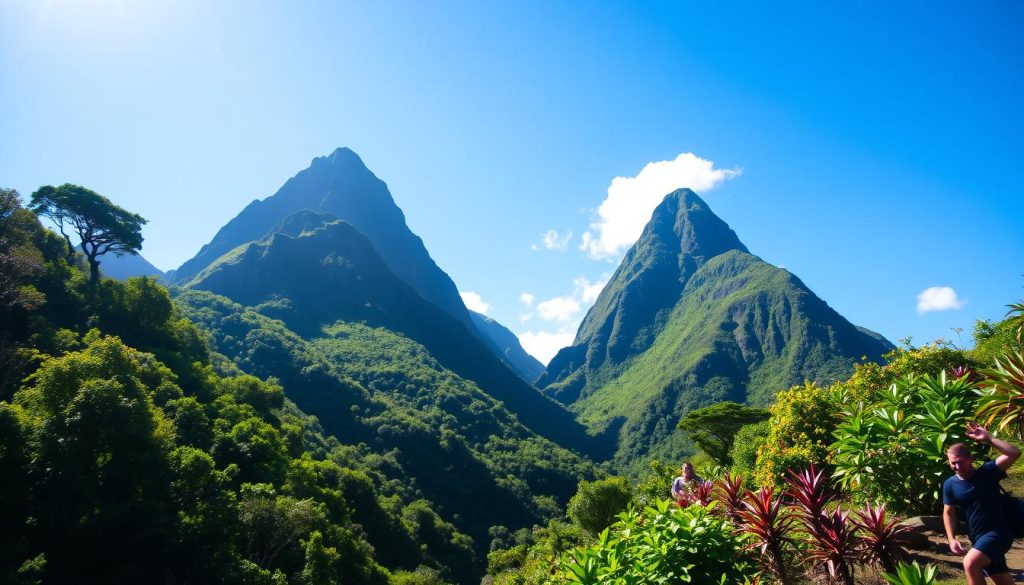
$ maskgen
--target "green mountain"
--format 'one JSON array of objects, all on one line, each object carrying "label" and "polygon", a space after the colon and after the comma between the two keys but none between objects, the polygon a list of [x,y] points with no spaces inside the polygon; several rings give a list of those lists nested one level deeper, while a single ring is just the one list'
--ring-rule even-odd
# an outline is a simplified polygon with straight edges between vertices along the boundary
[{"label": "green mountain", "polygon": [[[504,360],[504,352],[493,344],[488,336],[477,331],[453,281],[431,258],[421,239],[408,228],[402,211],[395,203],[386,185],[367,168],[357,154],[347,148],[338,148],[329,156],[315,158],[309,167],[288,180],[275,194],[263,200],[255,200],[217,232],[212,240],[202,248],[196,256],[168,275],[171,282],[177,284],[187,283],[222,256],[239,246],[264,237],[290,215],[305,209],[327,214],[346,221],[367,237],[390,270],[420,295],[463,324],[497,356]],[[531,381],[530,372],[519,372],[511,362],[505,363],[522,377]]]},{"label": "green mountain", "polygon": [[634,244],[583,321],[573,345],[558,352],[537,384],[548,394],[567,405],[592,429],[619,432],[615,463],[628,468],[651,456],[673,459],[692,451],[674,425],[687,411],[724,400],[767,406],[776,392],[809,378],[824,383],[847,377],[860,359],[878,360],[892,345],[878,335],[855,327],[809,290],[797,277],[752,255],[728,226],[693,192],[684,188],[668,195],[653,213],[639,240]]},{"label": "green mountain", "polygon": [[481,333],[488,337],[501,352],[506,362],[525,380],[532,383],[538,379],[545,371],[544,365],[537,360],[523,349],[517,336],[497,321],[474,311],[469,311],[474,324]]},{"label": "green mountain", "polygon": [[[208,266],[188,283],[188,287],[212,291],[284,322],[292,330],[307,339],[321,337],[325,328],[338,322],[357,323],[394,332],[418,343],[446,369],[470,381],[502,403],[534,432],[564,446],[589,454],[600,455],[598,444],[564,407],[544,396],[508,369],[461,323],[419,295],[389,269],[368,238],[346,222],[307,210],[291,215],[264,239],[240,246]],[[324,406],[295,400],[305,410],[325,420]]]}]

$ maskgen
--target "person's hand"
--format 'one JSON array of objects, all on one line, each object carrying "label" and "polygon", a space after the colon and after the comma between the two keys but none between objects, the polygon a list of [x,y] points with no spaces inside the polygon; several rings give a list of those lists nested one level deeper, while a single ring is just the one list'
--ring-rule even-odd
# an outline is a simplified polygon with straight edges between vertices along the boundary
[{"label": "person's hand", "polygon": [[957,539],[955,538],[949,541],[949,546],[950,550],[953,555],[959,556],[964,554],[964,549],[962,543]]},{"label": "person's hand", "polygon": [[979,442],[988,443],[991,441],[991,435],[985,428],[975,422],[968,422],[966,425],[966,435],[967,437]]}]

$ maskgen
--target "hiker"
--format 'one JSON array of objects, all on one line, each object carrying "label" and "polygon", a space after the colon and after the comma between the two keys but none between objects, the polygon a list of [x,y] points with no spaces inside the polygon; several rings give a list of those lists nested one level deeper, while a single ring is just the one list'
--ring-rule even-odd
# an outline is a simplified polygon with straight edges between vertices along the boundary
[{"label": "hiker", "polygon": [[1020,457],[1020,450],[1007,442],[994,437],[983,427],[970,421],[966,427],[966,437],[995,448],[1000,454],[995,460],[986,462],[976,469],[969,447],[962,443],[953,444],[947,451],[948,462],[954,474],[943,483],[943,520],[951,552],[956,555],[964,554],[965,550],[955,534],[957,523],[956,507],[960,507],[967,517],[969,535],[972,545],[964,556],[963,563],[968,585],[984,585],[986,574],[996,585],[1010,585],[1014,582],[1004,558],[1013,541],[1013,531],[1009,524],[1000,491],[999,481],[1006,477],[1006,470]]},{"label": "hiker", "polygon": [[700,476],[696,475],[690,462],[685,462],[682,467],[680,476],[675,478],[672,485],[671,492],[673,500],[678,500],[685,495],[691,494],[696,486],[704,483],[704,481]]}]

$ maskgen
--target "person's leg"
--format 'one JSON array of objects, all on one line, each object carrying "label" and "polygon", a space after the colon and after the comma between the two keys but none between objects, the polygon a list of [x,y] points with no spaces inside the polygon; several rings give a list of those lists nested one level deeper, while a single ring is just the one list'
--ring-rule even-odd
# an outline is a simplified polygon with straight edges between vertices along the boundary
[{"label": "person's leg", "polygon": [[967,585],[984,585],[985,579],[983,571],[991,562],[988,556],[980,550],[976,548],[971,548],[966,554],[963,560],[963,564],[967,579]]},{"label": "person's leg", "polygon": [[989,578],[996,585],[1013,585],[1014,581],[1011,572],[1005,572],[998,574],[994,575],[990,575]]}]

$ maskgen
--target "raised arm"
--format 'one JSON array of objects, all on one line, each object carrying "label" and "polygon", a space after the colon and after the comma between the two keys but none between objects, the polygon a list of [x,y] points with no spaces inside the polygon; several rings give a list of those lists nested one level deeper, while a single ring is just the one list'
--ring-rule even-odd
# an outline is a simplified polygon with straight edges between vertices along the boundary
[{"label": "raised arm", "polygon": [[979,442],[987,443],[1000,452],[1000,454],[995,461],[996,465],[1005,472],[1020,456],[1021,452],[1017,447],[1001,439],[995,438],[983,427],[972,421],[967,424],[967,429],[966,436]]}]

